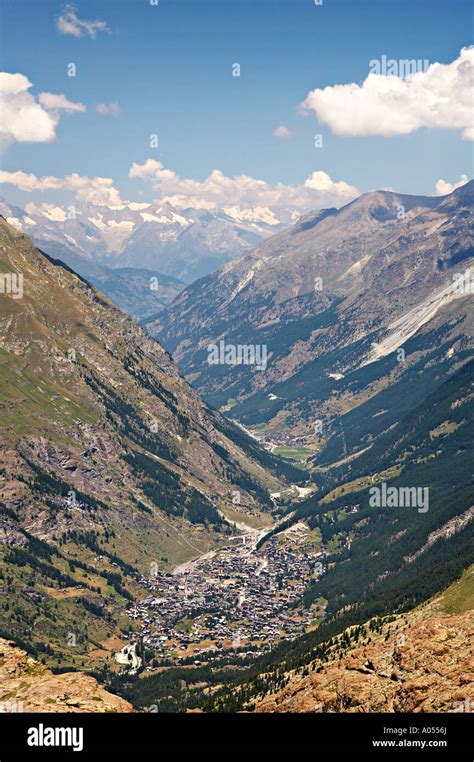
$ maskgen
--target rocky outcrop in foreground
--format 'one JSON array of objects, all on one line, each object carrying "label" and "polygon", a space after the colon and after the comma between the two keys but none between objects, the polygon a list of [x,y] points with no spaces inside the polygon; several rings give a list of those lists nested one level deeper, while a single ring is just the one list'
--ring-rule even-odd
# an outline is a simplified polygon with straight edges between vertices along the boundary
[{"label": "rocky outcrop in foreground", "polygon": [[446,617],[432,616],[425,619],[421,611],[415,611],[383,627],[382,632],[372,637],[373,642],[346,651],[342,656],[325,665],[320,672],[312,672],[304,677],[292,674],[288,683],[282,690],[266,696],[256,704],[255,711],[260,712],[450,712],[474,711],[474,660],[472,648],[474,633],[473,611]]},{"label": "rocky outcrop in foreground", "polygon": [[0,711],[5,713],[16,712],[52,712],[56,713],[81,712],[133,712],[133,707],[127,701],[104,690],[95,679],[80,672],[65,673],[56,675],[36,661],[12,642],[0,638]]}]

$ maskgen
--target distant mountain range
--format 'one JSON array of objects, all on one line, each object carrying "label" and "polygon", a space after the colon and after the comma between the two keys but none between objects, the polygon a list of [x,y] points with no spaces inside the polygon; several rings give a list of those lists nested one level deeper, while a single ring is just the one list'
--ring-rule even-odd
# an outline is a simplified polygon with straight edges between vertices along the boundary
[{"label": "distant mountain range", "polygon": [[65,206],[27,204],[26,211],[10,205],[4,200],[0,202],[0,213],[15,227],[30,236],[36,245],[66,262],[82,274],[93,275],[97,266],[111,268],[137,268],[163,274],[188,283],[212,271],[258,244],[265,238],[285,228],[300,216],[292,209],[275,211],[263,206],[250,209],[227,207],[212,211],[194,208],[182,209],[167,201],[150,203],[128,203],[117,206],[103,206],[87,203]]},{"label": "distant mountain range", "polygon": [[0,199],[0,214],[16,229],[27,234],[38,247],[69,266],[76,272],[88,280],[119,306],[139,321],[154,316],[185,287],[185,283],[170,275],[166,275],[154,269],[147,270],[138,263],[135,267],[111,267],[110,262],[103,257],[104,243],[97,231],[83,221],[80,213],[81,222],[64,218],[68,212],[58,207],[48,210],[27,212]]},{"label": "distant mountain range", "polygon": [[[295,226],[263,242],[258,247],[187,287],[158,317],[145,325],[174,356],[189,379],[209,403],[223,410],[272,442],[299,439],[318,452],[317,462],[333,461],[361,452],[465,362],[472,350],[473,326],[472,308],[473,276],[472,216],[474,185],[472,181],[447,196],[434,198],[403,195],[385,191],[366,194],[340,209],[329,209],[303,217]],[[254,364],[209,363],[209,347],[221,343],[225,346],[265,347],[268,358],[265,370],[258,370]]]}]

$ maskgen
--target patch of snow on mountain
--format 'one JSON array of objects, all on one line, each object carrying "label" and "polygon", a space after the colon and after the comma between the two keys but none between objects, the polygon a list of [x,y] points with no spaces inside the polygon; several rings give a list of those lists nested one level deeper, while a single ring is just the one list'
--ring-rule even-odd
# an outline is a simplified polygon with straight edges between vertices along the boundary
[{"label": "patch of snow on mountain", "polygon": [[89,221],[97,227],[102,230],[106,228],[106,224],[103,221],[103,215],[99,213],[97,217],[88,217]]},{"label": "patch of snow on mountain", "polygon": [[121,228],[125,230],[132,230],[136,224],[131,220],[123,220],[117,221],[112,219],[107,222],[107,226],[110,228]]},{"label": "patch of snow on mountain", "polygon": [[42,215],[46,217],[51,221],[58,222],[63,222],[68,218],[64,209],[58,206],[55,207],[51,207],[45,208],[44,206],[41,210]]},{"label": "patch of snow on mountain", "polygon": [[235,206],[233,207],[223,207],[223,210],[230,218],[241,221],[247,221],[253,223],[263,222],[269,225],[280,225],[280,220],[275,215],[273,211],[267,207],[259,207],[244,209]]},{"label": "patch of snow on mountain", "polygon": [[137,211],[151,207],[151,203],[147,202],[128,202],[123,204],[113,205],[108,206],[108,209],[116,211],[121,211],[128,208],[133,211]]},{"label": "patch of snow on mountain", "polygon": [[179,224],[182,227],[188,227],[191,221],[187,219],[181,215],[174,212],[168,213],[168,215],[164,214],[159,214],[161,210],[157,210],[157,213],[153,214],[146,212],[140,212],[140,216],[144,222],[154,222],[165,225],[169,225],[175,223]]},{"label": "patch of snow on mountain", "polygon": [[17,230],[22,231],[22,223],[20,219],[16,217],[7,217],[6,219],[8,223],[17,229]]},{"label": "patch of snow on mountain", "polygon": [[172,215],[172,220],[177,223],[184,227],[186,227],[191,223],[186,218],[178,214],[173,212]]},{"label": "patch of snow on mountain", "polygon": [[140,212],[140,216],[144,222],[155,222],[159,223],[164,224],[168,223],[170,221],[165,217],[159,217],[153,214],[144,212]]}]

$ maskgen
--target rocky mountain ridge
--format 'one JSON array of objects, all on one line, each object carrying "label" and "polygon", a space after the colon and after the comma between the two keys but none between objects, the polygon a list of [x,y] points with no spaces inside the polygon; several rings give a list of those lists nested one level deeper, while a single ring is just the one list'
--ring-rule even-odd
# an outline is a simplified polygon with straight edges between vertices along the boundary
[{"label": "rocky mountain ridge", "polygon": [[60,674],[55,674],[17,647],[13,642],[0,638],[0,709],[3,713],[30,712],[79,713],[85,712],[92,713],[113,712],[128,713],[133,712],[133,707],[125,700],[104,690],[95,679],[80,672],[67,672]]},{"label": "rocky mountain ridge", "polygon": [[[414,197],[383,191],[366,194],[338,210],[331,209],[305,216],[293,227],[267,240],[252,251],[188,287],[156,318],[145,325],[171,351],[189,379],[207,400],[270,440],[283,436],[305,437],[312,448],[321,446],[321,438],[313,433],[318,421],[323,442],[339,434],[345,415],[372,399],[375,414],[385,415],[386,407],[376,401],[388,386],[403,388],[415,363],[423,365],[432,351],[444,347],[452,367],[464,349],[472,348],[472,280],[468,271],[472,261],[472,208],[474,184],[469,183],[445,197]],[[258,373],[253,365],[208,364],[208,347],[220,341],[225,345],[266,346],[268,358],[266,369]],[[406,397],[403,391],[397,396],[401,404]]]},{"label": "rocky mountain ridge", "polygon": [[93,274],[96,267],[145,269],[189,283],[196,278],[204,275],[258,244],[261,240],[292,223],[299,215],[291,210],[279,210],[278,214],[267,208],[244,209],[229,207],[214,210],[177,207],[167,199],[155,202],[132,202],[111,206],[84,203],[61,206],[47,203],[39,205],[28,203],[25,210],[9,205],[4,199],[0,203],[0,212],[10,224],[31,237],[36,245],[69,264],[82,274]]}]

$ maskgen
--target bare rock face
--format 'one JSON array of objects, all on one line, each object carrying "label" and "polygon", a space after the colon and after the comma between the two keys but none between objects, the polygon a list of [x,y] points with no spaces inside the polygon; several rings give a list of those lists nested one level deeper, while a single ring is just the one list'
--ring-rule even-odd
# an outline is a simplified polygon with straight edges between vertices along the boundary
[{"label": "bare rock face", "polygon": [[445,712],[470,711],[474,697],[474,661],[472,650],[474,631],[473,611],[447,617],[429,616],[416,610],[384,627],[381,633],[373,636],[371,644],[356,647],[323,666],[322,670],[303,677],[292,675],[287,685],[280,691],[267,696],[256,705],[256,712]]},{"label": "bare rock face", "polygon": [[80,672],[73,672],[56,675],[36,661],[12,642],[0,638],[0,710],[5,713],[18,712],[52,712],[57,713],[80,712],[133,712],[133,707],[127,701],[104,690],[95,679]]}]

